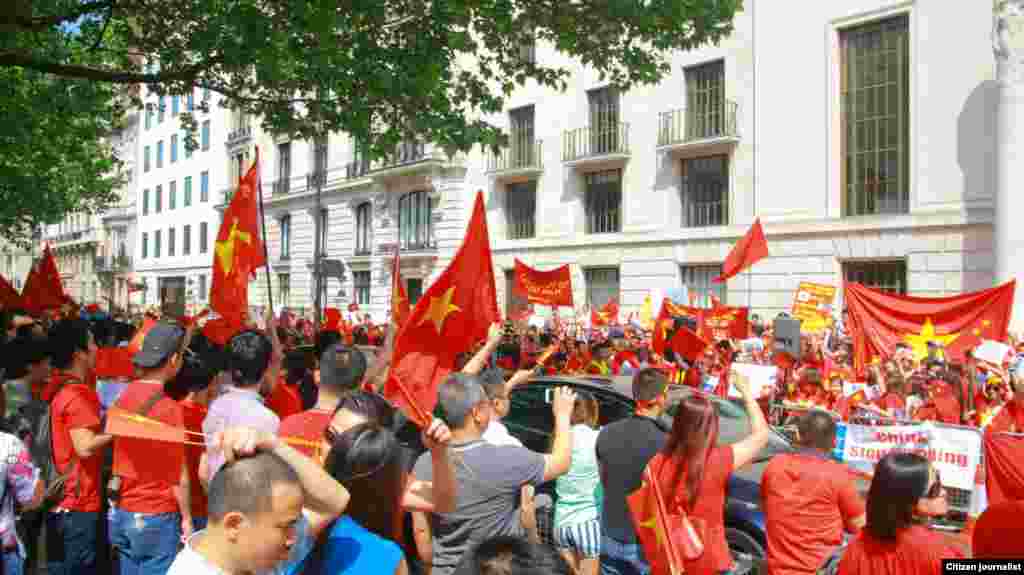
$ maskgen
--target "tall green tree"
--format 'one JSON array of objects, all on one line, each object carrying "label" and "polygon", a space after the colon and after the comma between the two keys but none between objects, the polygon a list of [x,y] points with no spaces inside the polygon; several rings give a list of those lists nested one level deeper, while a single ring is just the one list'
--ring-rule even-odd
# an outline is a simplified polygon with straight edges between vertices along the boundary
[{"label": "tall green tree", "polygon": [[[220,94],[219,103],[261,118],[265,130],[307,139],[325,131],[345,131],[364,143],[369,156],[380,157],[411,136],[438,144],[450,151],[465,151],[477,144],[500,146],[506,141],[501,129],[482,118],[503,110],[505,99],[516,86],[531,82],[563,90],[571,70],[564,61],[523,59],[522,48],[539,41],[597,70],[608,81],[622,88],[658,82],[669,70],[670,53],[720,41],[732,31],[732,20],[742,0],[317,0],[15,0],[11,15],[0,23],[0,68],[101,85],[146,85],[159,94],[184,93],[198,86]],[[184,114],[185,128],[194,131],[194,118]]]}]

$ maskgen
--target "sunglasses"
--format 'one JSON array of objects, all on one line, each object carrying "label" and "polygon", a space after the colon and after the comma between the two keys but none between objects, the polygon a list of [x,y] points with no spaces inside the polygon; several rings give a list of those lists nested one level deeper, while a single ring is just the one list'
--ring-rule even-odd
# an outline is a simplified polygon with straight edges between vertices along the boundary
[{"label": "sunglasses", "polygon": [[931,485],[925,495],[925,498],[930,499],[936,499],[945,495],[945,491],[942,482],[941,477],[936,471],[935,481]]}]

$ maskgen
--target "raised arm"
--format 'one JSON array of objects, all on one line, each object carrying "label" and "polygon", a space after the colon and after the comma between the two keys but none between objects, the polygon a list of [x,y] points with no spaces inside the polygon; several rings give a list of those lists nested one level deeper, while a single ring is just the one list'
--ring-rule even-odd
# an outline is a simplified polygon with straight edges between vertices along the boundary
[{"label": "raised arm", "polygon": [[571,464],[572,439],[571,430],[571,415],[576,395],[570,388],[563,387],[555,390],[552,406],[555,420],[555,432],[551,454],[545,454],[544,482],[550,481],[568,472]]},{"label": "raised arm", "polygon": [[751,422],[751,435],[731,446],[733,450],[733,469],[737,470],[750,463],[767,443],[770,431],[762,410],[751,392],[748,377],[734,370],[730,375],[730,381],[734,381],[743,398],[746,410]]},{"label": "raised arm", "polygon": [[489,327],[487,340],[485,344],[464,367],[462,370],[463,373],[474,375],[480,373],[486,366],[491,354],[496,350],[502,339],[502,329],[499,323],[494,323]]}]

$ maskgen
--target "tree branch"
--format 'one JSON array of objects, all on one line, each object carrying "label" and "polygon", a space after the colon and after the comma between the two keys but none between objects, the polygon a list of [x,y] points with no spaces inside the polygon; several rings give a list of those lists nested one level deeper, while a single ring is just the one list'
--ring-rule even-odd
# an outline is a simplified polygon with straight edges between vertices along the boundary
[{"label": "tree branch", "polygon": [[20,67],[58,76],[121,84],[158,84],[173,81],[187,80],[193,78],[204,70],[216,64],[223,62],[223,57],[217,56],[204,60],[197,64],[175,72],[143,73],[130,72],[118,70],[108,70],[83,66],[67,65],[39,59],[25,54],[14,52],[0,53],[0,67]]},{"label": "tree branch", "polygon": [[114,0],[99,0],[92,2],[87,2],[82,4],[75,10],[67,14],[41,17],[33,17],[15,16],[5,22],[7,28],[11,23],[16,27],[32,30],[44,29],[68,22],[74,21],[83,16],[90,13],[103,8],[109,8],[112,4]]}]

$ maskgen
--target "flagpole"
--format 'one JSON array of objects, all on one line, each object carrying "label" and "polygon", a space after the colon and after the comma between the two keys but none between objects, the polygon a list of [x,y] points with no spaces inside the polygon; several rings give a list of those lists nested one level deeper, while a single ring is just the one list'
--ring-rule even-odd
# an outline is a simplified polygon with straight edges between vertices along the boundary
[{"label": "flagpole", "polygon": [[259,203],[258,203],[261,222],[261,230],[264,256],[268,306],[272,315],[274,310],[272,293],[270,265],[270,259],[268,253],[264,204],[261,173],[259,167],[259,149],[257,145],[256,148],[255,158],[257,171],[257,192]]}]

